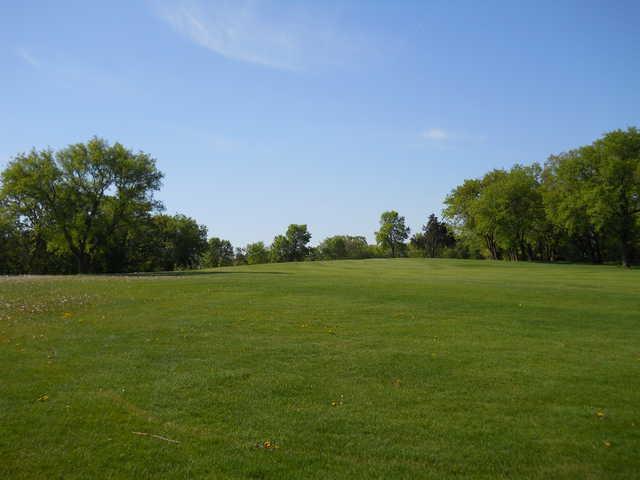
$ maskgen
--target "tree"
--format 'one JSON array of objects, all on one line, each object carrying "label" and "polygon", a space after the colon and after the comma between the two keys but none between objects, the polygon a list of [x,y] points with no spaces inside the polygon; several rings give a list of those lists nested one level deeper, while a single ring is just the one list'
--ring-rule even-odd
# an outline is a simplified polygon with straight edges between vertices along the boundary
[{"label": "tree", "polygon": [[17,219],[0,207],[0,274],[4,275],[11,274],[21,273],[27,270],[29,262],[28,248],[26,248],[24,235],[19,226]]},{"label": "tree", "polygon": [[324,259],[334,260],[337,259],[343,259],[347,257],[347,248],[346,241],[344,236],[339,235],[337,236],[329,237],[322,241],[318,247],[320,257]]},{"label": "tree", "polygon": [[246,258],[249,265],[265,263],[269,262],[269,250],[265,247],[264,242],[260,241],[261,242],[251,243],[246,246]]},{"label": "tree", "polygon": [[230,241],[221,239],[217,237],[213,237],[208,241],[206,265],[210,267],[232,266],[234,262],[234,250]]},{"label": "tree", "polygon": [[276,262],[297,261],[301,261],[308,255],[309,251],[308,244],[312,236],[308,231],[306,224],[290,224],[285,235],[279,235],[275,237],[270,250],[271,261]]},{"label": "tree", "polygon": [[491,259],[506,257],[514,260],[525,259],[533,260],[537,255],[533,248],[541,248],[544,242],[547,225],[543,206],[540,180],[541,168],[535,164],[527,167],[516,165],[508,171],[500,169],[490,171],[480,179],[467,180],[460,186],[453,190],[445,200],[445,216],[452,221],[461,240],[471,246],[481,240]]},{"label": "tree", "polygon": [[587,195],[593,200],[593,206],[590,212],[596,225],[601,229],[609,227],[617,237],[623,266],[630,267],[635,258],[635,242],[638,236],[640,212],[640,131],[636,128],[630,128],[625,131],[617,130],[608,133],[588,147],[583,148],[583,156],[597,168],[598,176],[590,179],[587,189]]},{"label": "tree", "polygon": [[290,224],[287,230],[286,236],[289,246],[289,261],[302,261],[309,252],[308,244],[311,238],[311,234],[308,230],[306,224]]},{"label": "tree", "polygon": [[380,230],[376,232],[376,240],[379,246],[390,252],[392,257],[396,257],[403,252],[406,246],[404,242],[409,237],[410,229],[405,224],[405,218],[401,216],[395,211],[387,211],[382,214],[380,218]]},{"label": "tree", "polygon": [[159,189],[163,175],[156,168],[155,160],[143,152],[134,153],[118,143],[111,146],[105,140],[95,137],[85,144],[78,143],[58,151],[44,150],[18,155],[3,172],[0,198],[9,210],[25,220],[32,231],[46,239],[48,245],[53,248],[66,247],[75,259],[78,273],[86,273],[93,270],[93,261],[97,252],[121,225],[142,212],[150,212],[161,207],[160,203],[154,200],[153,193]]},{"label": "tree", "polygon": [[592,220],[589,214],[590,203],[583,191],[585,184],[582,179],[592,171],[591,167],[584,165],[577,149],[558,155],[551,155],[546,163],[542,176],[542,188],[543,202],[546,216],[550,223],[561,232],[566,232],[567,236],[577,245],[578,257],[586,257],[594,263],[601,263],[603,259],[603,242],[601,233]]},{"label": "tree", "polygon": [[477,216],[477,202],[483,188],[483,182],[478,179],[467,179],[459,186],[454,189],[445,199],[444,217],[451,222],[457,239],[471,251],[478,250],[485,248],[491,258],[497,259],[499,254],[495,234],[495,226],[488,223],[479,224]]},{"label": "tree", "polygon": [[634,262],[640,229],[640,131],[633,127],[626,130],[617,130],[607,133],[590,145],[581,147],[560,155],[550,157],[545,166],[544,177],[544,201],[547,214],[554,223],[567,231],[578,244],[588,251],[593,261],[597,262],[614,257],[621,260],[623,266],[630,266]]},{"label": "tree", "polygon": [[414,235],[411,240],[411,244],[417,249],[422,251],[424,256],[434,258],[439,257],[444,248],[453,246],[455,243],[455,239],[447,224],[439,221],[435,214],[431,214],[428,218],[427,222],[422,228],[422,232]]},{"label": "tree", "polygon": [[162,214],[154,215],[147,212],[142,212],[121,225],[101,243],[92,260],[94,272],[128,272],[160,270],[173,270],[175,266],[173,250],[165,250],[168,233],[164,228],[172,221],[171,217]]},{"label": "tree", "polygon": [[162,215],[157,215],[153,218],[154,224],[154,231],[159,247],[156,251],[157,258],[152,261],[156,270],[159,266],[163,270],[185,269],[198,267],[207,249],[207,230],[205,226],[197,224],[195,220],[184,215],[179,214],[174,216]]},{"label": "tree", "polygon": [[323,259],[345,259],[343,258],[354,259],[365,258],[369,257],[369,251],[367,242],[364,236],[337,235],[323,240],[318,247],[319,257]]},{"label": "tree", "polygon": [[506,174],[505,170],[494,170],[487,173],[479,182],[479,189],[477,197],[470,204],[470,213],[473,219],[473,223],[477,233],[483,239],[492,259],[499,259],[502,255],[502,251],[498,237],[499,221],[498,193],[499,187],[492,187],[492,185],[498,185]]},{"label": "tree", "polygon": [[531,166],[514,165],[509,171],[495,170],[483,179],[484,188],[479,198],[477,208],[478,222],[481,226],[486,221],[494,227],[496,242],[502,252],[512,260],[519,260],[524,259],[533,260],[537,257],[533,247],[540,241],[539,235],[540,227],[544,222],[544,211],[539,180],[540,168],[536,163]]},{"label": "tree", "polygon": [[345,241],[347,258],[354,259],[362,259],[370,257],[370,252],[368,242],[364,236],[353,236],[345,235],[344,237]]},{"label": "tree", "polygon": [[618,245],[623,266],[629,267],[633,263],[635,255],[635,243],[638,237],[640,218],[640,131],[635,128],[630,128],[625,131],[617,130],[608,133],[591,145],[581,148],[577,156],[579,163],[589,169],[582,179],[583,184],[582,193],[589,206],[587,214],[596,229],[601,232],[609,232]]},{"label": "tree", "polygon": [[291,247],[289,242],[286,236],[282,235],[277,235],[274,239],[270,248],[270,261],[276,263],[290,261],[290,257]]}]

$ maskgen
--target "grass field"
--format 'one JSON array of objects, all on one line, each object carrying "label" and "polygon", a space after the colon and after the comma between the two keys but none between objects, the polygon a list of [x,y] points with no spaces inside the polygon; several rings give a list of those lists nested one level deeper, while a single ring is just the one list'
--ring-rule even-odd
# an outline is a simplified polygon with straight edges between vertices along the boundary
[{"label": "grass field", "polygon": [[402,259],[259,265],[177,275],[100,277],[14,278],[0,280],[0,479],[193,478],[383,478],[636,479],[640,477],[640,271],[608,267],[445,260]]}]

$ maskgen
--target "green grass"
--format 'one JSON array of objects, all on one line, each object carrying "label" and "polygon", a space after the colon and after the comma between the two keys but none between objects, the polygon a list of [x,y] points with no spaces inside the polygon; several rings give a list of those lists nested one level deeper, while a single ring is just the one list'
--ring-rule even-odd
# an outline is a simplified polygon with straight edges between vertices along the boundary
[{"label": "green grass", "polygon": [[[403,259],[264,265],[169,276],[22,278],[0,280],[0,479],[199,478],[388,478],[631,479],[640,476],[640,272],[608,267],[525,264],[472,261]],[[279,448],[255,448],[268,439]],[[178,443],[131,432],[160,435]]]}]

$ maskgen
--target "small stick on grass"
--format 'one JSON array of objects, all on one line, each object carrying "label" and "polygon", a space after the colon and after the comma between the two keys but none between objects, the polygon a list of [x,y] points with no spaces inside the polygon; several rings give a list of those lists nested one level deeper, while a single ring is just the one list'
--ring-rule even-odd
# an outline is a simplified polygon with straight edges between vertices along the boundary
[{"label": "small stick on grass", "polygon": [[179,444],[180,442],[176,440],[169,439],[169,438],[154,434],[143,432],[138,432],[134,431],[133,434],[141,436],[147,436],[162,440],[167,442]]}]

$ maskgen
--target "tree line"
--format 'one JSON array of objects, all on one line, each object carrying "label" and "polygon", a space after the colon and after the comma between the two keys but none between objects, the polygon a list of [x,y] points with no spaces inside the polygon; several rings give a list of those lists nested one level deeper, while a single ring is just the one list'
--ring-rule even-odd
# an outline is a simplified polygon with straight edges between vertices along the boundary
[{"label": "tree line", "polygon": [[364,236],[339,235],[326,238],[315,247],[310,246],[311,234],[305,224],[291,224],[284,233],[275,237],[269,246],[260,241],[236,248],[227,240],[216,237],[209,238],[207,228],[185,214],[168,215],[154,195],[161,187],[163,176],[150,156],[98,138],[57,150],[35,150],[15,156],[0,176],[0,273],[98,273],[171,270],[273,262],[410,256],[548,261],[619,262],[629,267],[640,244],[640,132],[635,128],[610,132],[591,144],[549,158],[545,163],[492,170],[480,178],[466,180],[446,197],[442,220],[432,213],[413,237],[404,217],[395,211],[382,212],[374,246],[369,244]]},{"label": "tree line", "polygon": [[634,128],[609,132],[591,144],[557,155],[553,155],[542,165],[535,163],[530,166],[515,165],[509,170],[499,169],[490,171],[481,178],[467,180],[453,190],[445,200],[445,216],[450,222],[457,239],[469,255],[512,260],[618,262],[628,267],[634,262],[640,239],[640,131]]}]

